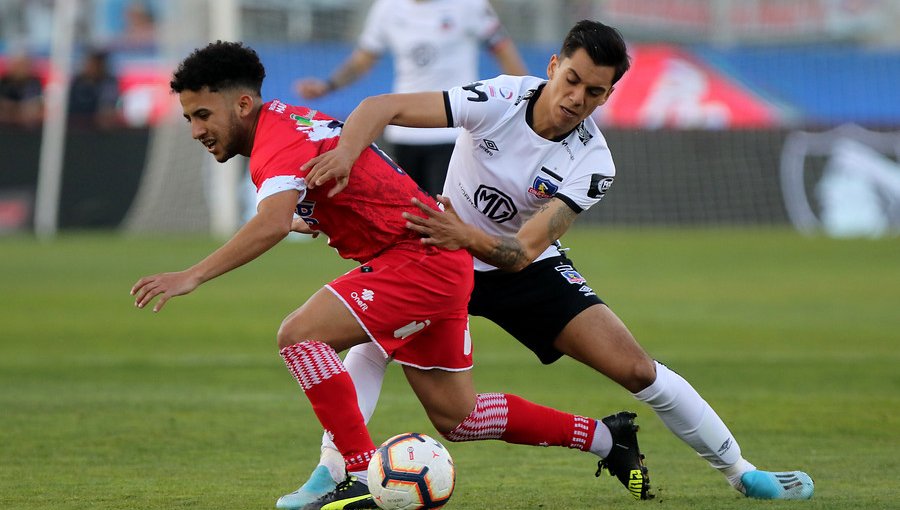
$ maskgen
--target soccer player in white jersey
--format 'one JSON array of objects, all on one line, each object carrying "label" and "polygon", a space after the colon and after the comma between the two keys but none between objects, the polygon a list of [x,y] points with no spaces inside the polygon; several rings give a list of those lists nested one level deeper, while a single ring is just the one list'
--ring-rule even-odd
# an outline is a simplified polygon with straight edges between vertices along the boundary
[{"label": "soccer player in white jersey", "polygon": [[[356,47],[350,56],[327,79],[307,78],[298,81],[297,90],[306,99],[316,98],[353,83],[370,71],[384,54],[393,56],[393,92],[402,93],[441,90],[473,82],[481,76],[478,72],[479,47],[485,46],[505,74],[522,75],[528,73],[515,45],[488,0],[376,0],[370,9]],[[391,144],[391,156],[423,189],[433,195],[441,192],[458,130],[450,128],[434,129],[415,129],[389,125],[384,132],[384,139]]]},{"label": "soccer player in white jersey", "polygon": [[[422,243],[450,248],[463,247],[476,257],[475,282],[468,313],[485,317],[501,326],[548,365],[565,354],[609,377],[651,407],[669,429],[724,475],[734,488],[749,497],[763,499],[809,499],[815,490],[811,478],[802,471],[774,472],[759,470],[744,458],[736,439],[713,409],[684,378],[649,356],[610,308],[602,302],[559,247],[558,240],[570,227],[580,213],[600,200],[612,185],[616,170],[604,139],[589,114],[608,100],[615,84],[630,66],[625,44],[617,30],[587,19],[576,24],[568,34],[559,53],[550,58],[546,79],[503,76],[440,92],[383,95],[365,99],[348,118],[338,148],[308,162],[312,185],[324,186],[337,179],[328,194],[338,193],[346,184],[355,156],[389,124],[423,127],[456,126],[466,128],[457,141],[442,198],[443,212],[418,203],[426,218],[405,214],[407,226],[423,235]],[[360,361],[349,369],[358,387],[362,412],[371,414],[377,394],[386,361],[364,350],[350,353]],[[542,321],[521,321],[521,313],[541,309]],[[326,443],[322,462],[329,465]]]}]

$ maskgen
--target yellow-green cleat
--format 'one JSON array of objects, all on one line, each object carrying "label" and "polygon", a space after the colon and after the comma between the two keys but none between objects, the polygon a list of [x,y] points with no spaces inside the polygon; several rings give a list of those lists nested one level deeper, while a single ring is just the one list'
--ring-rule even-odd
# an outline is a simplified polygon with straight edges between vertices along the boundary
[{"label": "yellow-green cleat", "polygon": [[315,501],[304,506],[301,510],[347,510],[370,509],[377,509],[378,507],[370,493],[367,485],[359,480],[354,476],[348,475],[346,479],[338,484],[334,490],[326,494]]}]

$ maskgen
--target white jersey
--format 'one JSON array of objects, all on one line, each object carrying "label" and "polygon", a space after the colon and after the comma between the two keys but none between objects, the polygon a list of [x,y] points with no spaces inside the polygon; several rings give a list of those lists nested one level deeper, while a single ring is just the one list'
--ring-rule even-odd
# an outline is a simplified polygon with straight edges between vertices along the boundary
[{"label": "white jersey", "polygon": [[[473,82],[478,78],[479,44],[492,47],[506,38],[498,17],[487,0],[376,0],[369,12],[358,42],[360,49],[378,55],[390,52],[394,60],[394,77],[393,92],[400,93],[443,90]],[[385,139],[393,143],[410,144],[431,144],[452,143],[459,131],[455,129],[413,129],[389,125],[385,131]]]},{"label": "white jersey", "polygon": [[[592,119],[588,117],[562,140],[552,141],[539,136],[530,126],[531,110],[546,81],[532,76],[516,77],[503,75],[496,78],[450,89],[446,94],[451,124],[466,129],[458,137],[449,168],[443,194],[449,198],[460,218],[492,235],[513,237],[539,208],[553,197],[560,199],[576,212],[580,213],[598,202],[613,183],[615,168],[605,139]],[[535,260],[558,255],[557,247],[552,245]],[[497,269],[475,258],[475,269],[481,271]]]}]

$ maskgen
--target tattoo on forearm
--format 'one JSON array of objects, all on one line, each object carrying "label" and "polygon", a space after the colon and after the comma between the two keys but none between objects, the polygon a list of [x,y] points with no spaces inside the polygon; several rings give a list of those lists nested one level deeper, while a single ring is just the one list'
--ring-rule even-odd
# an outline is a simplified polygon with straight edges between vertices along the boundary
[{"label": "tattoo on forearm", "polygon": [[[502,269],[512,269],[525,264],[530,260],[525,248],[516,237],[500,237],[497,245],[485,256],[480,258],[486,262]],[[552,243],[559,239],[571,226],[577,217],[577,213],[567,206],[551,206],[551,202],[541,206],[534,216],[547,212],[551,215],[546,223],[546,234],[548,243]]]},{"label": "tattoo on forearm", "polygon": [[551,218],[549,223],[548,234],[550,242],[553,242],[559,239],[569,228],[577,217],[577,215],[573,210],[568,207],[561,207],[563,208],[558,208]]},{"label": "tattoo on forearm", "polygon": [[523,248],[517,239],[508,237],[502,237],[500,243],[490,252],[488,262],[496,267],[503,269],[515,267],[519,263],[527,257]]}]

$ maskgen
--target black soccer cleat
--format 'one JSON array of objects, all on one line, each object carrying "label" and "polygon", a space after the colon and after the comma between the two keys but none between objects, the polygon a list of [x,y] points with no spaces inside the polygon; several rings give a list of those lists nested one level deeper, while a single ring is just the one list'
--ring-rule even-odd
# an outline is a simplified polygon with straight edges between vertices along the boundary
[{"label": "black soccer cleat", "polygon": [[633,422],[637,415],[631,412],[624,411],[601,419],[611,432],[613,443],[610,453],[598,463],[598,469],[595,476],[599,477],[604,468],[612,475],[617,477],[635,499],[648,500],[655,497],[650,491],[650,482],[648,470],[643,464],[644,455],[640,453],[636,433],[640,428]]},{"label": "black soccer cleat", "polygon": [[302,507],[301,510],[327,510],[376,509],[379,507],[375,503],[366,484],[360,481],[354,476],[348,475],[345,480],[337,484],[335,489],[316,500]]}]

